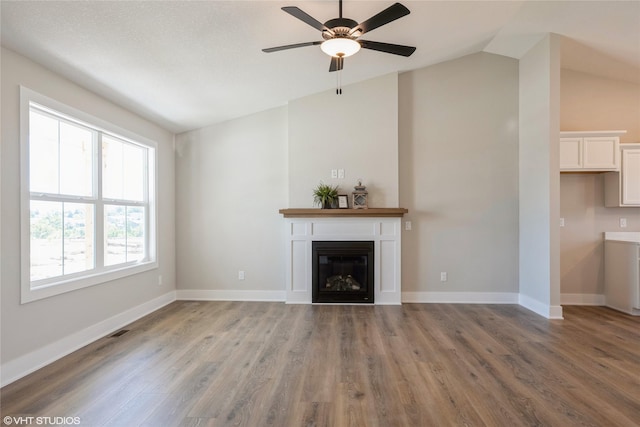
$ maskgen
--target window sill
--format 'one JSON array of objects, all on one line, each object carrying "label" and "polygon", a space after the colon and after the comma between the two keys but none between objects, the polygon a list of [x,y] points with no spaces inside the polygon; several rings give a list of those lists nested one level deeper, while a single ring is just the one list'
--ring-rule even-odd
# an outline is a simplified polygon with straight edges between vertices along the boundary
[{"label": "window sill", "polygon": [[81,289],[119,279],[144,272],[154,269],[158,267],[157,260],[131,265],[117,269],[71,279],[66,279],[32,288],[28,278],[22,283],[21,300],[21,304],[27,303],[58,295],[76,290]]}]

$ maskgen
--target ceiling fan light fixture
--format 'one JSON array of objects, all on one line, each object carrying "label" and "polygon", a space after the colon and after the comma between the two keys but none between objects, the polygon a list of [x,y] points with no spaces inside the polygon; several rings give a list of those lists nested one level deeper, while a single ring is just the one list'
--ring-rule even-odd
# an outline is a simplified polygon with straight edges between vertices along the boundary
[{"label": "ceiling fan light fixture", "polygon": [[348,57],[356,53],[360,50],[361,46],[357,41],[351,38],[341,37],[337,37],[326,40],[321,44],[321,48],[323,52],[330,56],[335,57]]}]

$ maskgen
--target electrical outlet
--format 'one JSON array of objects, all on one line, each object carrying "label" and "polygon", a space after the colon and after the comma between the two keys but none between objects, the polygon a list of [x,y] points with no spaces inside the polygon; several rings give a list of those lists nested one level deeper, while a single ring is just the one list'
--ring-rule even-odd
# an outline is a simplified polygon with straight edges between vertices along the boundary
[{"label": "electrical outlet", "polygon": [[406,221],[405,224],[405,230],[410,230],[412,229],[412,225],[411,221]]},{"label": "electrical outlet", "polygon": [[560,218],[560,227],[564,227],[565,225],[565,220],[564,218]]},{"label": "electrical outlet", "polygon": [[619,220],[619,224],[620,228],[626,228],[627,226],[627,219],[625,218],[620,218]]},{"label": "electrical outlet", "polygon": [[332,169],[331,172],[331,178],[333,179],[337,179],[338,177],[338,173],[337,169]]},{"label": "electrical outlet", "polygon": [[161,286],[162,284],[162,275],[158,275],[158,285]]},{"label": "electrical outlet", "polygon": [[338,178],[340,179],[344,179],[345,177],[345,170],[343,169],[339,169],[338,172]]},{"label": "electrical outlet", "polygon": [[238,279],[241,280],[245,280],[245,272],[243,271],[239,271],[238,274]]},{"label": "electrical outlet", "polygon": [[440,278],[441,282],[445,282],[449,279],[448,278],[447,272],[441,272],[440,274]]}]

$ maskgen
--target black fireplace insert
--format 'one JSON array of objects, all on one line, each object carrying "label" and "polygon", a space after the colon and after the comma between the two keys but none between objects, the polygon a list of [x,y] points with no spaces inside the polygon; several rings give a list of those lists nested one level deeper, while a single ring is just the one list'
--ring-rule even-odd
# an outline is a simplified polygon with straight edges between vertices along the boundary
[{"label": "black fireplace insert", "polygon": [[374,241],[312,241],[312,303],[374,303]]}]

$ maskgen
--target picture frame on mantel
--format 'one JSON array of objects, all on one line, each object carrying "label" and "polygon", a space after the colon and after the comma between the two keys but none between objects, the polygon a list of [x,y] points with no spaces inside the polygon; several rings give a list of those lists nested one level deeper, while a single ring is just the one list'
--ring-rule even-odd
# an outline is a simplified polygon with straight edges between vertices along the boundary
[{"label": "picture frame on mantel", "polygon": [[338,208],[341,209],[348,209],[348,195],[344,194],[342,195],[338,195]]}]

